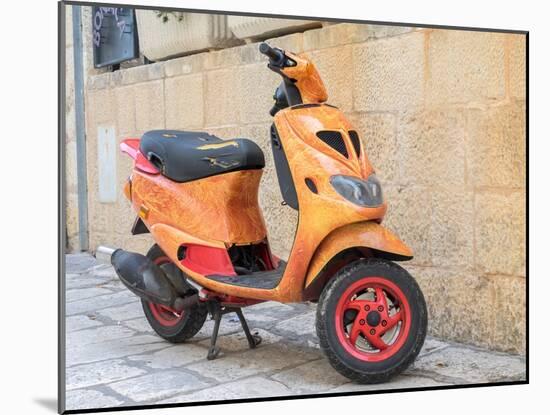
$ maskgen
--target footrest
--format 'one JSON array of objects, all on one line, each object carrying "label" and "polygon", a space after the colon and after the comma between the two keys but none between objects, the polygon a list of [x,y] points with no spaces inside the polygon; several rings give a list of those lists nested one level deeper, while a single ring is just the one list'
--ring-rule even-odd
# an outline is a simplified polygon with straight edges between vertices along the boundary
[{"label": "footrest", "polygon": [[249,274],[231,276],[221,275],[212,275],[206,277],[212,280],[226,284],[251,288],[266,289],[274,289],[279,283],[286,267],[286,262],[280,261],[278,268],[274,270],[256,272]]}]

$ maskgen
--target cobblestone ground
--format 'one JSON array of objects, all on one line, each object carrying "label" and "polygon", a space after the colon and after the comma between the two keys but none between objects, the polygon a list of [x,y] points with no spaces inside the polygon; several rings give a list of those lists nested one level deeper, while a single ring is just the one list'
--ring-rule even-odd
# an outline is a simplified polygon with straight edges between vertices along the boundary
[{"label": "cobblestone ground", "polygon": [[88,254],[66,255],[66,328],[66,367],[67,410],[145,404],[188,402],[353,391],[519,380],[525,379],[525,358],[508,355],[429,338],[413,367],[390,382],[382,385],[356,385],[334,371],[320,350],[314,327],[315,305],[264,303],[246,308],[244,312],[253,332],[258,332],[264,340],[257,349],[250,350],[235,314],[225,315],[221,324],[219,342],[222,352],[217,360],[207,362],[206,357],[213,322],[209,319],[195,338],[185,344],[173,345],[156,336],[146,321],[138,299],[123,287],[111,266],[99,264]]}]

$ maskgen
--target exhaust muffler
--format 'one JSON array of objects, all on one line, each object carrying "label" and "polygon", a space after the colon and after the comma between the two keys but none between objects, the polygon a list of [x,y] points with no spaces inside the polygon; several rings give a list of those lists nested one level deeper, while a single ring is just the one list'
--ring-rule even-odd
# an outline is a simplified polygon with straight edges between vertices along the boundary
[{"label": "exhaust muffler", "polygon": [[141,298],[154,303],[163,305],[179,312],[186,308],[189,308],[198,303],[199,297],[197,293],[183,297],[179,294],[173,284],[162,269],[147,257],[138,253],[105,247],[99,247],[96,252],[96,258],[103,262],[107,262],[107,258],[110,258],[110,262],[113,266],[119,278],[126,287],[133,293]]}]

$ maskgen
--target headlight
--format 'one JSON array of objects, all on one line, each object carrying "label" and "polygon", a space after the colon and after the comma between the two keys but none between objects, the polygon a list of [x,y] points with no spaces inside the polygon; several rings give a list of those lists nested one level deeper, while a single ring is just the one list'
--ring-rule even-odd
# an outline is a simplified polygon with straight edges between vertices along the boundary
[{"label": "headlight", "polygon": [[381,205],[383,201],[382,189],[380,183],[375,174],[371,174],[366,181],[359,179],[355,177],[339,175],[330,177],[330,181],[335,190],[343,197],[354,204],[367,207],[376,207]]}]

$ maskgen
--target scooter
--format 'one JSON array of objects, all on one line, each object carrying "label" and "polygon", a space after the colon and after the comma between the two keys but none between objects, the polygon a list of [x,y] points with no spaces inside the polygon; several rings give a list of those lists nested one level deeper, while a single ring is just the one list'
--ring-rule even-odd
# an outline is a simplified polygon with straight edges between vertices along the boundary
[{"label": "scooter", "polygon": [[382,190],[357,132],[339,109],[327,103],[327,92],[315,65],[304,55],[298,55],[262,43],[258,50],[270,59],[267,67],[283,78],[274,95],[275,104],[269,113],[275,118],[270,130],[271,146],[283,203],[298,211],[298,226],[287,263],[271,252],[264,220],[258,202],[258,188],[265,163],[262,151],[256,143],[246,138],[224,140],[204,132],[158,130],[146,132],[140,139],[125,139],[120,149],[134,159],[134,168],[123,190],[137,213],[132,234],[150,232],[156,243],[145,256],[119,249],[110,252],[110,260],[123,284],[141,299],[146,318],[156,333],[169,342],[180,343],[194,336],[210,314],[215,322],[207,359],[215,359],[219,352],[216,342],[222,314],[233,312],[237,314],[252,349],[262,340],[250,332],[242,311],[244,307],[266,301],[317,303],[316,328],[321,347],[334,369],[359,384],[384,382],[406,369],[418,355],[426,337],[427,313],[424,297],[414,278],[395,262],[412,259],[412,251],[381,223],[387,209]]}]

